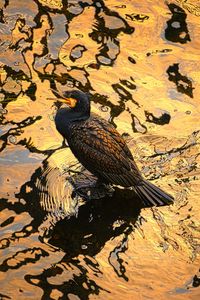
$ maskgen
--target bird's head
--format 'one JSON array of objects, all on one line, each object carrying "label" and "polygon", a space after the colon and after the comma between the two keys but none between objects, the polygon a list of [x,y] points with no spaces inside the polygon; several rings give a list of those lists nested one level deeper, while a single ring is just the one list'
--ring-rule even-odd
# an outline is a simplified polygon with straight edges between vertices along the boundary
[{"label": "bird's head", "polygon": [[89,94],[83,92],[79,90],[75,90],[63,92],[63,95],[62,95],[56,91],[52,90],[59,96],[57,98],[51,99],[50,100],[58,101],[66,104],[67,106],[68,107],[75,112],[80,113],[85,113],[89,114],[90,112],[90,101]]}]

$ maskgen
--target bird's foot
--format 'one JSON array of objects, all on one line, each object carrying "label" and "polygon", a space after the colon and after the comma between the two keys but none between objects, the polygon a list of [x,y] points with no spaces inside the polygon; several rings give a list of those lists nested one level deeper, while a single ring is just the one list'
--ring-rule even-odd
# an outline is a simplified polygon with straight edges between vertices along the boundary
[{"label": "bird's foot", "polygon": [[109,196],[111,197],[114,191],[114,189],[110,186],[98,181],[94,181],[89,183],[88,182],[80,184],[81,185],[75,186],[74,187],[74,193],[77,194],[82,197],[86,200],[99,199],[106,197],[104,196]]},{"label": "bird's foot", "polygon": [[111,186],[104,183],[92,174],[86,170],[82,170],[84,171],[73,171],[71,172],[75,174],[74,175],[69,177],[68,179],[72,185],[74,190],[72,196],[78,195],[86,200],[99,199],[106,197],[104,196],[109,196],[111,197],[114,191],[114,190]]}]

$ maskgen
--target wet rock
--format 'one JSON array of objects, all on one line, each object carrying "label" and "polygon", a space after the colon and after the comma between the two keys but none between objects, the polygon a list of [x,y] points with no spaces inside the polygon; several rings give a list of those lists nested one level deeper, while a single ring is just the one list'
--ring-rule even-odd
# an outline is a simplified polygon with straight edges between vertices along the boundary
[{"label": "wet rock", "polygon": [[172,16],[170,20],[168,21],[167,22],[167,27],[165,30],[165,38],[170,41],[183,44],[189,42],[187,41],[191,41],[187,26],[186,19],[187,16],[184,10],[178,6],[174,4],[170,3],[172,4],[168,4],[168,6],[171,12],[172,12]]}]

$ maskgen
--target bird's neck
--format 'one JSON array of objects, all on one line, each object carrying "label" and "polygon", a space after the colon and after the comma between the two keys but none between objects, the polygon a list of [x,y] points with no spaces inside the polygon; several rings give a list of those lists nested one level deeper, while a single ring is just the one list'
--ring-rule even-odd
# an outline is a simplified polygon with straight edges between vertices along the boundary
[{"label": "bird's neck", "polygon": [[86,113],[88,114],[81,112],[75,112],[72,110],[68,110],[64,108],[62,108],[58,110],[58,111],[55,118],[56,127],[57,129],[63,137],[68,139],[69,138],[71,134],[71,129],[70,131],[71,125],[72,125],[76,123],[78,124],[80,122],[87,120],[90,116],[90,112]]}]

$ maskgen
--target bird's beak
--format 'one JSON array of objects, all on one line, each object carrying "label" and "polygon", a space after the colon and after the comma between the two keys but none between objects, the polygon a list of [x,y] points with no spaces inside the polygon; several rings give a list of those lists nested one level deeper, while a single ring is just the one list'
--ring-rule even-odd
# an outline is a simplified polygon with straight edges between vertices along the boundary
[{"label": "bird's beak", "polygon": [[48,100],[57,101],[67,104],[67,106],[72,107],[70,108],[74,108],[76,106],[77,100],[73,98],[47,98]]},{"label": "bird's beak", "polygon": [[73,98],[58,98],[54,99],[54,100],[64,103],[71,108],[74,108],[76,106],[77,100]]},{"label": "bird's beak", "polygon": [[47,98],[48,100],[57,101],[64,103],[71,108],[74,108],[76,106],[77,102],[77,100],[73,98],[66,98],[62,96],[56,91],[52,89],[51,90],[57,93],[57,95],[61,96],[57,98]]}]

